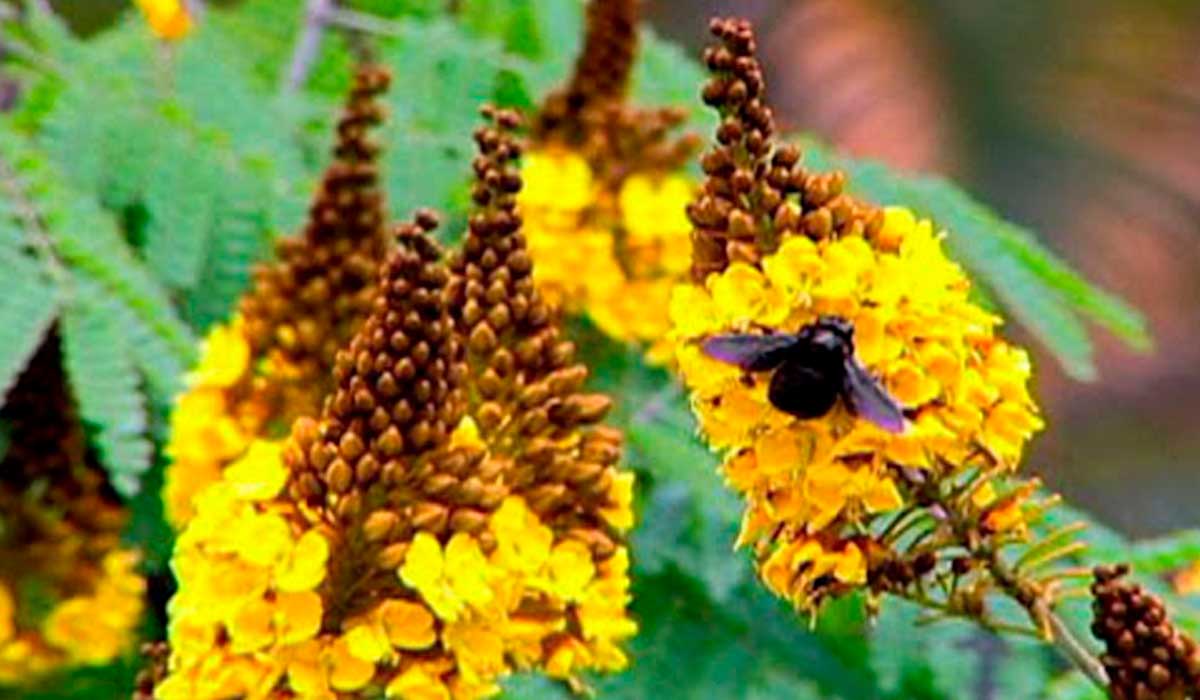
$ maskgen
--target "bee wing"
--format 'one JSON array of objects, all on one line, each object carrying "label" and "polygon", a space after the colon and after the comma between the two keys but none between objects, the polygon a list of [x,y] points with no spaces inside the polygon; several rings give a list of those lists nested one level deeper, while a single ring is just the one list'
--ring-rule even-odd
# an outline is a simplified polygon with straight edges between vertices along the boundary
[{"label": "bee wing", "polygon": [[845,377],[844,394],[855,413],[892,433],[902,433],[906,427],[906,421],[900,405],[886,390],[854,357],[848,357],[845,362]]},{"label": "bee wing", "polygon": [[794,347],[799,340],[793,335],[787,334],[761,335],[751,334],[727,334],[709,337],[703,341],[702,348],[705,354],[717,360],[738,366],[741,370],[759,372],[775,368],[785,359],[787,351]]}]

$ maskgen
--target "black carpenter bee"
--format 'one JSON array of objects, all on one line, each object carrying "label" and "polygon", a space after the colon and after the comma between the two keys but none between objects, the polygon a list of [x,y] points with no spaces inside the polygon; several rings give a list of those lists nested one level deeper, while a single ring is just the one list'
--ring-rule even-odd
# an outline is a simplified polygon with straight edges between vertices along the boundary
[{"label": "black carpenter bee", "polygon": [[817,418],[829,413],[840,396],[852,412],[893,433],[903,432],[906,424],[901,407],[855,357],[853,324],[841,317],[825,316],[794,334],[730,334],[710,337],[703,341],[703,351],[712,358],[734,365],[747,372],[773,371],[768,389],[768,399],[779,410],[803,419]]}]

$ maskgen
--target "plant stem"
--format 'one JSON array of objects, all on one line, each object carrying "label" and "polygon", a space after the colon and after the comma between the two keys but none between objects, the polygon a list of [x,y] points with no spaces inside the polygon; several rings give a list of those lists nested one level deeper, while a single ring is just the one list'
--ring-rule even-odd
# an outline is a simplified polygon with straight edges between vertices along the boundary
[{"label": "plant stem", "polygon": [[[1001,558],[1001,545],[980,536],[971,516],[955,506],[964,503],[962,499],[946,499],[931,480],[914,486],[922,491],[927,503],[943,510],[954,539],[969,552],[971,558],[983,564],[1001,591],[1024,609],[1042,638],[1051,643],[1078,669],[1099,688],[1107,692],[1110,682],[1106,671],[1101,663],[1071,631],[1052,609],[1046,578],[1037,579],[1025,578],[1019,565],[1010,566]],[[971,616],[987,628],[991,621],[977,616]],[[1033,560],[1046,559],[1046,554],[1034,555]],[[1049,558],[1053,559],[1063,547],[1059,547]],[[1029,568],[1030,561],[1026,559],[1024,568]]]},{"label": "plant stem", "polygon": [[1074,635],[1057,614],[1047,608],[1041,611],[1053,632],[1055,646],[1083,673],[1096,685],[1106,691],[1111,685],[1110,680],[1104,667],[1099,661]]}]

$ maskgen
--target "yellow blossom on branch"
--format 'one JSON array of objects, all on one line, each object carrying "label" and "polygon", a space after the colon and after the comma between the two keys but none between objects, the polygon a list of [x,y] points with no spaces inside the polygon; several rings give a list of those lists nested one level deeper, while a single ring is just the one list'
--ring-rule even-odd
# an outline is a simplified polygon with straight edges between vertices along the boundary
[{"label": "yellow blossom on branch", "polygon": [[[774,120],[763,100],[764,84],[751,28],[738,20],[717,20],[712,29],[721,42],[705,52],[705,60],[715,77],[704,87],[704,99],[722,114],[716,144],[700,160],[708,181],[687,211],[693,226],[692,282],[676,286],[669,306],[676,363],[707,441],[724,456],[724,476],[747,503],[738,544],[752,548],[763,580],[770,589],[803,610],[814,611],[825,598],[857,588],[905,593],[916,578],[932,574],[941,549],[968,535],[1002,544],[1025,537],[1033,483],[1009,490],[1004,479],[1015,473],[1027,441],[1043,424],[1027,386],[1031,370],[1028,354],[999,337],[1000,319],[972,302],[968,277],[944,254],[941,233],[903,207],[878,208],[844,194],[845,176],[805,171],[796,148],[773,143]],[[711,349],[714,338],[758,343],[805,337],[820,328],[844,328],[847,357],[828,369],[788,369],[777,359],[769,370],[732,361]],[[834,402],[813,416],[779,408],[781,401],[816,387],[780,390],[776,375],[786,371],[833,382]],[[895,419],[880,423],[879,410],[895,411]],[[851,371],[863,382],[875,388],[852,387]],[[1010,581],[987,581],[980,586],[1016,586]]]}]

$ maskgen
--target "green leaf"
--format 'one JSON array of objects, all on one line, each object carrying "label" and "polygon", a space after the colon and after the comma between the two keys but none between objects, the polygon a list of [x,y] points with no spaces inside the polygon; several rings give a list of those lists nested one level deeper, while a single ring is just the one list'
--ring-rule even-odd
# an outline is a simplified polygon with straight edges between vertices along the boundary
[{"label": "green leaf", "polygon": [[1051,673],[1050,653],[1045,645],[1036,641],[996,636],[962,620],[947,620],[925,625],[918,625],[920,609],[913,603],[888,597],[871,633],[871,662],[882,688],[892,698],[952,698],[981,696],[990,691],[991,696],[1014,700],[1035,700],[1040,698]]},{"label": "green leaf", "polygon": [[1043,697],[1059,700],[1105,700],[1109,697],[1104,690],[1100,689],[1080,672],[1072,672],[1054,679],[1045,689]]},{"label": "green leaf", "polygon": [[[283,85],[305,16],[305,3],[298,1],[282,2],[278,0],[248,0],[229,7],[212,7],[196,36],[188,39],[205,42],[219,56],[236,64],[245,75],[252,75],[260,91],[275,91]],[[341,32],[326,31],[305,87],[312,91],[327,95],[338,96],[343,95],[354,60]]]},{"label": "green leaf", "polygon": [[1158,538],[1139,541],[1134,544],[1131,560],[1131,564],[1138,573],[1147,576],[1165,574],[1195,563],[1200,562],[1200,530],[1193,529]]},{"label": "green leaf", "polygon": [[[724,604],[709,599],[695,581],[675,570],[656,576],[639,576],[635,584],[634,609],[642,629],[631,644],[632,668],[620,675],[601,679],[595,682],[602,697],[625,698],[669,697],[674,698],[754,698],[788,690],[819,697],[853,699],[877,696],[869,670],[859,664],[865,660],[844,657],[821,633],[809,633],[796,623],[795,614],[757,585],[746,586]],[[861,629],[840,634],[861,635]]]},{"label": "green leaf", "polygon": [[62,331],[64,364],[83,421],[115,488],[126,497],[138,492],[138,476],[149,468],[153,448],[147,437],[147,412],[137,372],[120,328],[112,319],[114,304],[104,305],[90,299],[75,298],[65,312]]},{"label": "green leaf", "polygon": [[26,183],[29,196],[35,199],[44,226],[57,256],[69,267],[95,281],[130,309],[166,343],[172,353],[182,360],[192,356],[194,340],[190,331],[178,317],[166,292],[135,256],[122,236],[113,217],[102,209],[94,198],[69,188],[66,180],[39,151],[12,130],[10,122],[0,122],[0,154]]},{"label": "green leaf", "polygon": [[[28,255],[11,240],[0,239],[0,268],[5,272],[0,277],[0,403],[40,344],[55,318],[58,308],[58,290],[48,276],[41,262]],[[2,204],[7,208],[21,205],[6,199]]]},{"label": "green leaf", "polygon": [[261,214],[257,212],[240,212],[227,209],[219,213],[214,225],[213,244],[210,248],[195,289],[187,295],[185,305],[187,316],[194,327],[205,328],[213,323],[227,318],[238,299],[249,287],[254,265],[269,253],[270,232]]},{"label": "green leaf", "polygon": [[1090,380],[1096,376],[1093,347],[1081,317],[1091,319],[1137,350],[1148,350],[1152,344],[1144,318],[1126,303],[1092,285],[1041,244],[1030,230],[1006,221],[950,183],[939,178],[900,175],[877,163],[842,157],[810,139],[802,139],[810,163],[818,169],[844,168],[850,176],[850,190],[882,204],[904,205],[949,231],[947,243],[953,256],[960,260],[1023,325],[1054,354],[1066,371],[1076,379]]}]

